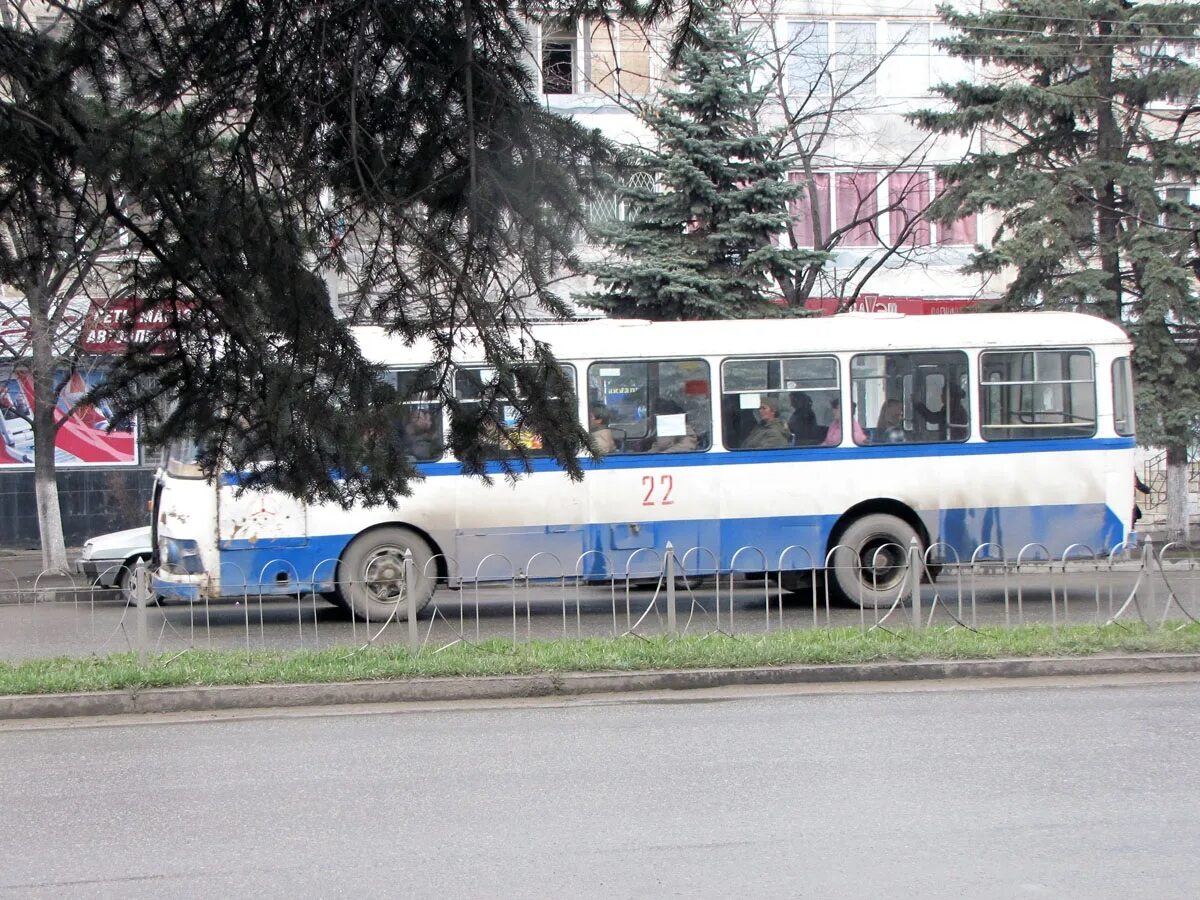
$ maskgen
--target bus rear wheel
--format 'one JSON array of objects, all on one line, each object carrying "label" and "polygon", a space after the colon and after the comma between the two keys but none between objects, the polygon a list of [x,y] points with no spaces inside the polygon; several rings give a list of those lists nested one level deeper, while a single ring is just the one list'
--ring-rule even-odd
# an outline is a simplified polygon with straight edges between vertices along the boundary
[{"label": "bus rear wheel", "polygon": [[877,512],[854,520],[838,538],[831,560],[831,586],[841,598],[853,605],[865,608],[889,608],[894,604],[907,575],[908,554],[911,541],[918,535],[911,525],[896,516]]},{"label": "bus rear wheel", "polygon": [[408,617],[408,600],[403,561],[406,551],[411,551],[415,572],[415,599],[418,612],[427,605],[433,593],[436,577],[429,564],[434,555],[427,542],[411,530],[399,527],[387,527],[370,531],[355,538],[344,553],[338,567],[338,592],[346,605],[357,618],[380,623],[390,618],[405,622]]}]

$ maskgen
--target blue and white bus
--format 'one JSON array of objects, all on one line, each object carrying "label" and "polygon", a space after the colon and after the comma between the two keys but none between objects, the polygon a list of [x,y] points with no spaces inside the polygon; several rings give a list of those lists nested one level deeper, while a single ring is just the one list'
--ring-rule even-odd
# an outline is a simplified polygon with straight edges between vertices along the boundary
[{"label": "blue and white bus", "polygon": [[[1131,526],[1134,425],[1129,340],[1120,328],[1093,316],[1069,313],[991,313],[921,317],[875,313],[804,319],[660,323],[602,320],[535,326],[535,336],[549,344],[577,398],[577,415],[591,427],[600,457],[581,460],[585,478],[573,482],[551,458],[533,458],[532,471],[513,482],[470,478],[442,448],[445,424],[439,403],[414,400],[409,433],[423,479],[395,508],[315,506],[269,491],[238,491],[236,478],[204,479],[182,444],[160,474],[156,507],[157,592],[191,600],[316,591],[372,620],[395,614],[403,590],[396,585],[404,551],[411,550],[420,572],[418,606],[424,605],[439,582],[514,575],[483,561],[505,557],[519,573],[531,558],[558,560],[565,575],[599,580],[630,572],[672,543],[679,553],[689,548],[687,572],[745,571],[751,551],[762,569],[781,570],[785,588],[799,583],[800,571],[831,563],[833,588],[856,603],[892,602],[899,554],[914,537],[943,560],[966,559],[981,545],[1011,558],[1032,543],[1055,555],[1076,544],[1104,554],[1121,543]],[[402,380],[432,358],[428,349],[389,337],[380,329],[360,328],[357,335],[365,354]],[[454,392],[463,403],[482,395],[492,374],[464,343],[454,371]]]}]

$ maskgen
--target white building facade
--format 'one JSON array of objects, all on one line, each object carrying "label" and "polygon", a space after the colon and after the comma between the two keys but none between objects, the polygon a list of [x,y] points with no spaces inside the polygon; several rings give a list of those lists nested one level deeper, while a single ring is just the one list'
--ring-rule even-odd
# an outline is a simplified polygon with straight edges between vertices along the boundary
[{"label": "white building facade", "polygon": [[[808,305],[823,308],[887,309],[908,312],[949,312],[978,300],[996,298],[1003,288],[998,279],[960,273],[975,244],[986,243],[990,222],[974,217],[949,225],[927,221],[918,215],[939,190],[935,167],[958,160],[979,144],[968,139],[934,138],[907,121],[905,115],[940,102],[930,90],[936,84],[974,78],[972,65],[945,55],[933,42],[949,33],[930,0],[853,0],[849,2],[810,2],[806,0],[751,0],[737,4],[737,27],[752,33],[763,62],[761,77],[772,93],[764,114],[765,126],[786,128],[791,138],[792,178],[806,185],[805,198],[793,206],[793,238],[799,247],[826,247],[833,255],[811,293]],[[650,34],[633,25],[577,22],[537,27],[532,33],[538,83],[546,105],[620,142],[652,147],[653,139],[634,111],[670,73],[665,60],[670,26]],[[600,215],[618,214],[612,203]]]}]

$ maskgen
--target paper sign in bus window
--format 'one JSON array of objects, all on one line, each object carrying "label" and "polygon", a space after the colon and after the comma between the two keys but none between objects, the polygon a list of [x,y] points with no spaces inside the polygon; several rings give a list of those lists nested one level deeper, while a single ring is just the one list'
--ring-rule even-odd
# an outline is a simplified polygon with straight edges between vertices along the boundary
[{"label": "paper sign in bus window", "polygon": [[686,414],[672,414],[670,415],[660,415],[656,416],[656,428],[657,434],[661,437],[667,437],[682,436],[686,435]]},{"label": "paper sign in bus window", "polygon": [[760,395],[757,393],[744,393],[740,395],[740,409],[746,410],[747,409],[755,410],[759,408],[760,404]]}]

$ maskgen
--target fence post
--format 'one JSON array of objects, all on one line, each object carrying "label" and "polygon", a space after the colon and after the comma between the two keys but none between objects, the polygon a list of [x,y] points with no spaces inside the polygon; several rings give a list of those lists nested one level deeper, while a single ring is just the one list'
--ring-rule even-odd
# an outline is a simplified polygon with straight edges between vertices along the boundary
[{"label": "fence post", "polygon": [[920,629],[922,625],[922,607],[921,586],[922,552],[918,539],[914,536],[910,541],[909,554],[909,576],[911,581],[912,617],[913,629]]},{"label": "fence post", "polygon": [[148,654],[147,603],[149,592],[149,580],[148,571],[143,562],[137,562],[134,571],[134,597],[137,609],[136,616],[136,624],[138,656],[139,666],[144,667],[147,663]]},{"label": "fence post", "polygon": [[677,636],[676,597],[675,584],[675,561],[673,545],[669,540],[666,545],[665,572],[667,601],[667,623],[668,633],[673,637]]},{"label": "fence post", "polygon": [[[1147,608],[1153,615],[1156,605],[1156,595],[1154,571],[1156,557],[1154,553],[1152,541],[1148,536],[1144,543],[1142,565],[1147,575]],[[1161,574],[1161,564],[1159,568]]]},{"label": "fence post", "polygon": [[419,634],[417,624],[416,580],[415,564],[413,560],[411,549],[405,549],[403,561],[403,571],[405,587],[405,599],[407,615],[408,648],[414,656],[419,652]]}]

